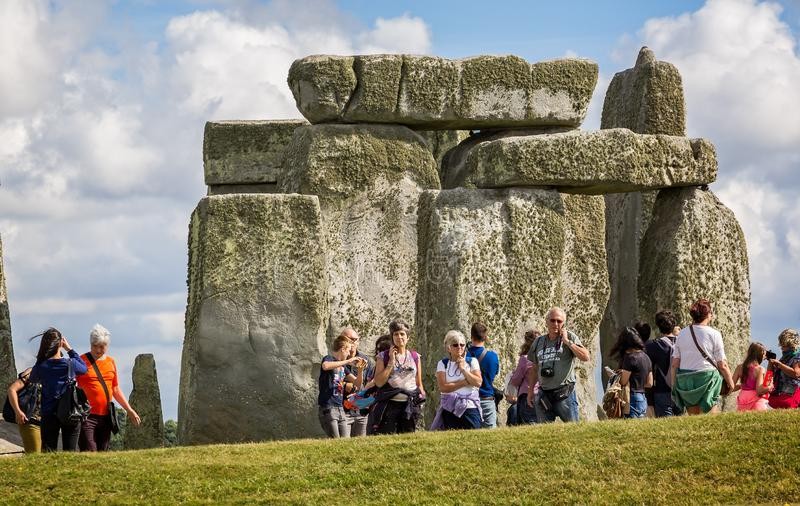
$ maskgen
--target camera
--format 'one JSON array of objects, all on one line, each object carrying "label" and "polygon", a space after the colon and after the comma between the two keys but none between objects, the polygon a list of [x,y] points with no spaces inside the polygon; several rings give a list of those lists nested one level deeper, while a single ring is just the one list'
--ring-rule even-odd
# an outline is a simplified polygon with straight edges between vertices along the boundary
[{"label": "camera", "polygon": [[777,357],[776,353],[770,350],[766,352],[766,360],[770,360],[777,359]]},{"label": "camera", "polygon": [[554,370],[553,366],[550,366],[542,368],[541,372],[541,376],[544,377],[549,378],[554,376]]}]

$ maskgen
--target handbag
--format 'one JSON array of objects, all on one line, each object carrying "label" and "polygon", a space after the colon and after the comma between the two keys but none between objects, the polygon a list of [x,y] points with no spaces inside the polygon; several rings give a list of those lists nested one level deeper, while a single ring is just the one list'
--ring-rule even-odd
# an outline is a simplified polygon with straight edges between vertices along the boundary
[{"label": "handbag", "polygon": [[94,370],[104,391],[108,405],[111,429],[113,434],[119,434],[119,424],[116,406],[112,400],[108,389],[104,379],[98,367],[94,358],[90,353],[86,353],[84,356],[88,359]]},{"label": "handbag", "polygon": [[90,411],[90,406],[86,394],[77,384],[71,358],[68,358],[68,376],[64,390],[58,399],[56,414],[62,425],[69,426],[75,426],[86,420]]},{"label": "handbag", "polygon": [[726,396],[730,394],[730,388],[718,366],[713,361],[699,344],[697,340],[693,329],[693,325],[690,325],[690,330],[694,343],[701,354],[708,362],[712,364],[722,377],[723,381],[720,393],[722,396]]},{"label": "handbag", "polygon": [[542,390],[543,394],[547,397],[549,401],[553,404],[560,402],[567,398],[572,394],[574,387],[575,383],[567,383],[557,388],[550,390]]},{"label": "handbag", "polygon": [[[25,383],[24,387],[17,392],[18,402],[20,408],[28,419],[30,424],[36,425],[40,425],[41,391],[41,383],[31,383],[27,381],[28,376],[24,378],[24,373],[20,373],[18,378]],[[7,396],[3,408],[3,419],[7,422],[12,423],[16,423],[16,414]]]}]

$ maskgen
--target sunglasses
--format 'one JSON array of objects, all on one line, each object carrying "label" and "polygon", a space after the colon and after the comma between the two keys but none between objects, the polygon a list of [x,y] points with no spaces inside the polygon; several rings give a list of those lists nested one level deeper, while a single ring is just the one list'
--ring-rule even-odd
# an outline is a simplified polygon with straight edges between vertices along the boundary
[{"label": "sunglasses", "polygon": [[460,347],[462,348],[466,346],[465,343],[453,343],[449,345],[452,347]]}]

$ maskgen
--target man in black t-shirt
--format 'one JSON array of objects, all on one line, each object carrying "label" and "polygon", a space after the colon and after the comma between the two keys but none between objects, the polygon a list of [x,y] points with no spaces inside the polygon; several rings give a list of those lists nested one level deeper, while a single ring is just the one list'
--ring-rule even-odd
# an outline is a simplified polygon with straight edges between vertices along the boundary
[{"label": "man in black t-shirt", "polygon": [[654,385],[652,389],[653,395],[653,404],[656,417],[679,415],[680,413],[672,400],[672,389],[669,372],[673,347],[676,337],[673,329],[677,324],[677,317],[670,310],[661,310],[655,316],[656,324],[661,334],[660,339],[647,341],[645,350],[653,365]]}]

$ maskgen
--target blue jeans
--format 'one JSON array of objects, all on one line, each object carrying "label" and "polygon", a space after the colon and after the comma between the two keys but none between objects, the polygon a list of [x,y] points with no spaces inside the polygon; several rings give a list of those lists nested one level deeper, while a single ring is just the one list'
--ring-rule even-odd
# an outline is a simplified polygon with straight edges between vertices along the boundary
[{"label": "blue jeans", "polygon": [[627,418],[644,418],[646,414],[647,408],[647,402],[646,397],[644,392],[631,392],[630,399],[630,413],[624,416]]},{"label": "blue jeans", "polygon": [[544,393],[541,388],[536,396],[535,408],[537,417],[539,423],[547,423],[554,422],[557,416],[564,422],[579,421],[577,398],[574,389],[568,397],[551,405],[550,409],[545,410],[540,401]]},{"label": "blue jeans", "polygon": [[488,400],[481,399],[480,402],[481,409],[483,420],[482,418],[481,427],[484,428],[496,428],[497,424],[497,420],[496,405],[494,399]]},{"label": "blue jeans", "polygon": [[529,407],[527,404],[527,393],[519,395],[517,403],[516,418],[515,422],[520,425],[538,423],[538,419],[535,407]]},{"label": "blue jeans", "polygon": [[656,417],[676,416],[680,415],[679,408],[673,403],[671,392],[654,392],[654,411]]}]

